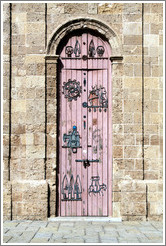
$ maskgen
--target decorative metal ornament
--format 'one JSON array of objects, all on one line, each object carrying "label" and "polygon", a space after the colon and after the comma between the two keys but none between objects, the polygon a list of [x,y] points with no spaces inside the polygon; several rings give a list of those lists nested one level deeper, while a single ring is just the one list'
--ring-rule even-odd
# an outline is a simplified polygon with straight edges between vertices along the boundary
[{"label": "decorative metal ornament", "polygon": [[72,46],[68,46],[65,48],[65,52],[69,58],[70,56],[71,58],[71,56],[73,52],[73,47]]},{"label": "decorative metal ornament", "polygon": [[82,58],[85,62],[88,58],[87,55],[83,55]]},{"label": "decorative metal ornament", "polygon": [[106,113],[106,108],[108,108],[108,102],[107,93],[105,87],[100,86],[98,89],[97,85],[96,84],[96,86],[92,86],[92,90],[89,93],[88,100],[90,104],[89,106],[87,102],[83,102],[82,106],[85,108],[88,107],[90,112],[93,107],[94,111],[95,113],[97,108],[98,108],[101,113],[101,111],[103,107]]},{"label": "decorative metal ornament", "polygon": [[67,97],[68,99],[68,101],[77,100],[77,97],[80,97],[80,95],[82,92],[82,86],[80,86],[80,82],[78,81],[69,79],[68,82],[63,82],[62,91],[63,89],[62,94],[64,94],[66,99]]},{"label": "decorative metal ornament", "polygon": [[76,180],[74,183],[74,179],[73,175],[71,175],[70,180],[70,182],[68,182],[68,179],[65,173],[62,183],[61,191],[63,198],[60,200],[65,201],[79,201],[83,200],[81,198],[82,190],[81,183],[79,175],[76,176]]},{"label": "decorative metal ornament", "polygon": [[80,143],[80,136],[77,130],[77,127],[75,126],[73,126],[73,131],[71,131],[73,132],[69,131],[69,134],[64,134],[63,136],[63,140],[66,144],[67,141],[67,145],[65,146],[61,146],[64,148],[71,148],[73,153],[77,153],[77,148],[81,148]]},{"label": "decorative metal ornament", "polygon": [[76,177],[76,180],[74,186],[74,194],[76,197],[77,202],[79,200],[81,200],[82,189],[81,184],[80,178],[78,174]]},{"label": "decorative metal ornament", "polygon": [[92,107],[93,106],[98,106],[96,105],[99,101],[99,106],[104,107],[108,107],[108,102],[106,89],[105,88],[101,86],[98,89],[97,85],[93,87],[92,85],[92,90],[90,91],[88,99]]},{"label": "decorative metal ornament", "polygon": [[97,50],[97,54],[100,56],[98,57],[102,57],[105,51],[104,47],[102,46],[98,46],[96,52]]},{"label": "decorative metal ornament", "polygon": [[81,53],[80,43],[79,43],[77,39],[76,42],[74,50],[75,57],[79,57]]},{"label": "decorative metal ornament", "polygon": [[89,57],[94,57],[96,53],[94,44],[93,39],[92,39],[89,45]]},{"label": "decorative metal ornament", "polygon": [[103,197],[103,194],[104,196],[103,191],[106,191],[107,187],[104,183],[101,185],[99,183],[100,177],[98,176],[92,176],[91,179],[91,185],[90,185],[88,190],[89,196],[91,193],[95,194],[99,193],[101,196],[101,193]]}]

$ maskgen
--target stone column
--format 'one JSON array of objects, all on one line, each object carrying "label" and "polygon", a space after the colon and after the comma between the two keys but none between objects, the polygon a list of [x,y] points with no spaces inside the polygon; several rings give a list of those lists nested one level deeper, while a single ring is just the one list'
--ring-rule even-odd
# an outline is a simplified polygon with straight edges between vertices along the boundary
[{"label": "stone column", "polygon": [[48,202],[49,210],[48,216],[55,216],[56,214],[56,171],[57,165],[56,161],[57,157],[57,65],[58,57],[60,57],[56,55],[54,56],[47,56],[45,57],[46,67],[46,170],[45,177],[49,185],[49,193]]},{"label": "stone column", "polygon": [[111,59],[112,73],[112,126],[113,132],[112,134],[113,138],[112,145],[113,143],[112,149],[113,147],[113,164],[112,162],[113,169],[112,167],[113,176],[112,174],[113,180],[113,204],[112,202],[113,207],[112,209],[113,213],[113,217],[119,217],[121,216],[120,211],[120,201],[121,195],[120,190],[118,186],[119,183],[124,174],[123,165],[123,107],[122,103],[123,95],[123,62],[122,64],[123,57],[121,56],[111,56],[110,59]]},{"label": "stone column", "polygon": [[11,15],[10,10],[10,4],[8,3],[4,3],[3,6],[3,216],[4,220],[10,220],[11,218],[11,194],[10,173],[10,91],[10,84],[11,76],[10,65],[11,67],[10,61],[11,55],[10,44],[9,39],[10,41],[10,31],[11,33],[10,27],[11,23],[10,22]]}]

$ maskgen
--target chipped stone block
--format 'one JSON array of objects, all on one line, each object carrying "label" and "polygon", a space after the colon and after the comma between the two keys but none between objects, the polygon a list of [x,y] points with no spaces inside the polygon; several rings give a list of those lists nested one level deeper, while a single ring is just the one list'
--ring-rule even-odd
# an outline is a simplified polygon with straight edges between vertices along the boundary
[{"label": "chipped stone block", "polygon": [[113,14],[122,13],[123,7],[124,6],[120,3],[101,3],[99,4],[98,5],[98,13],[101,14],[109,14],[107,15]]}]

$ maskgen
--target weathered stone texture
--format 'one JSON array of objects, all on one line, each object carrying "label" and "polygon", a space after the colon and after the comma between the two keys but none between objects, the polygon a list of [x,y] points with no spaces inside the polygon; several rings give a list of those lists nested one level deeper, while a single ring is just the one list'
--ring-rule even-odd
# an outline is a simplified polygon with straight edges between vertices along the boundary
[{"label": "weathered stone texture", "polygon": [[[112,95],[113,169],[113,216],[129,220],[162,219],[162,187],[163,166],[162,162],[163,150],[163,120],[162,116],[163,112],[163,11],[163,3],[53,3],[12,3],[11,21],[12,33],[12,69],[10,74],[10,49],[9,45],[10,35],[10,12],[8,3],[3,4],[3,19],[4,23],[3,38],[3,73],[3,100],[4,110],[3,114],[4,132],[3,144],[4,156],[4,218],[10,219],[11,213],[11,200],[13,209],[13,219],[45,219],[49,216],[56,216],[56,188],[57,150],[56,143],[58,134],[56,122],[57,118],[57,65],[56,48],[60,40],[67,33],[83,26],[82,21],[85,20],[84,25],[100,32],[108,38],[112,49],[112,56],[123,56],[123,60],[118,60],[111,58],[112,65]],[[12,80],[11,99],[11,160],[9,163],[9,87],[10,75]],[[48,50],[47,46],[56,30],[67,22],[73,20],[71,27],[63,27]],[[142,7],[144,7],[144,15],[142,16]],[[48,58],[44,59],[47,51]],[[106,26],[110,26],[112,33]],[[55,57],[50,59],[49,54]],[[82,18],[81,24],[78,18]],[[9,183],[9,173],[11,182]]]},{"label": "weathered stone texture", "polygon": [[39,220],[43,220],[47,219],[47,213],[48,209],[47,205],[48,201],[48,184],[44,181],[14,181],[12,185],[12,218],[15,219],[20,219]]},{"label": "weathered stone texture", "polygon": [[12,203],[11,194],[11,186],[10,182],[4,182],[3,185],[3,220],[11,220],[11,201]]},{"label": "weathered stone texture", "polygon": [[[9,59],[10,51],[10,42],[9,44],[10,36],[10,31],[9,33],[10,27],[10,5],[8,4],[4,4],[3,7],[3,130],[3,161],[4,167],[3,165],[4,175],[4,180],[7,181],[9,177],[8,165],[9,157],[9,117],[10,119],[9,112],[9,100],[10,94],[9,96],[10,78],[10,73],[9,75],[10,67]],[[9,208],[9,212],[5,211],[7,212],[6,216],[8,217],[11,211]],[[8,190],[8,186],[6,189]]]},{"label": "weathered stone texture", "polygon": [[[159,50],[162,50],[162,45],[159,40],[162,39],[162,33],[163,25],[161,17],[163,13],[162,10],[163,4],[159,4],[155,3],[149,4],[145,3],[144,16],[144,22],[149,31],[145,33],[144,39],[144,43],[145,47],[148,51],[145,57],[146,70],[145,71],[145,102],[144,106],[145,114],[145,129],[146,135],[149,139],[149,141],[145,143],[145,178],[148,180],[156,180],[161,179],[162,169],[162,155],[160,155],[160,150],[162,145],[160,141],[162,138],[162,115],[159,111],[159,106],[161,102],[162,105],[162,97],[159,97],[160,85],[160,77],[164,76],[162,75],[162,69],[160,73],[160,67],[162,68],[162,59],[159,54]],[[152,213],[148,215],[151,216],[155,210],[157,215],[156,205],[151,205]],[[157,202],[157,196],[156,199]]]},{"label": "weathered stone texture", "polygon": [[105,4],[100,3],[99,5],[98,3],[98,13],[101,14],[109,14],[107,15],[113,14],[122,13],[123,5],[118,3],[119,4],[115,3],[103,3]]}]

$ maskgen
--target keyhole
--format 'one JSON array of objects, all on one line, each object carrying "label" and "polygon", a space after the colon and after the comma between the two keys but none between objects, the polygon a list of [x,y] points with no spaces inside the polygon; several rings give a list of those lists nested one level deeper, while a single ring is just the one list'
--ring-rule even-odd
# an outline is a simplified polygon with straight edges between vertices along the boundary
[{"label": "keyhole", "polygon": [[83,42],[84,45],[87,43]]}]

